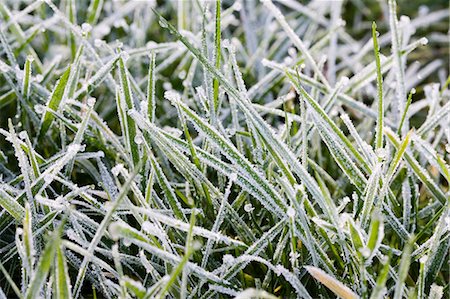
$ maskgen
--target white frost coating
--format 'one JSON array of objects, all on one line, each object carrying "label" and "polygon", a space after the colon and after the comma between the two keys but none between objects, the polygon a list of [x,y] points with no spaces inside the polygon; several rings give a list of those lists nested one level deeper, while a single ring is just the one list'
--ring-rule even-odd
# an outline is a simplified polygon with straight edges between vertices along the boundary
[{"label": "white frost coating", "polygon": [[161,230],[162,229],[158,226],[148,221],[144,221],[141,226],[142,230],[149,234],[157,237],[162,240],[165,238],[165,232]]},{"label": "white frost coating", "polygon": [[[190,225],[187,223],[182,221],[153,211],[149,209],[134,207],[133,209],[137,212],[141,213],[148,216],[155,221],[157,221],[172,227],[186,232],[190,230]],[[213,232],[198,226],[193,226],[193,234],[201,236],[209,239],[213,239],[219,242],[227,244],[233,244],[241,246],[245,245],[240,241],[236,240],[222,234]]]},{"label": "white frost coating", "polygon": [[444,287],[440,286],[435,283],[433,283],[430,288],[430,293],[429,298],[432,299],[439,299],[443,298],[444,292]]},{"label": "white frost coating", "polygon": [[229,39],[223,39],[221,44],[225,49],[229,49],[229,48],[231,44]]},{"label": "white frost coating", "polygon": [[84,34],[88,34],[90,31],[91,33],[92,27],[89,23],[83,23],[81,26],[82,31]]},{"label": "white frost coating", "polygon": [[21,131],[18,135],[20,139],[25,140],[27,136],[27,132],[25,131]]},{"label": "white frost coating", "polygon": [[382,161],[386,160],[386,159],[388,155],[387,150],[384,148],[379,148],[375,150],[375,153],[378,158]]},{"label": "white frost coating", "polygon": [[139,253],[140,260],[145,269],[147,273],[152,273],[154,269],[153,268],[153,267],[146,257],[144,251],[142,250],[140,250]]},{"label": "white frost coating", "polygon": [[282,275],[286,281],[290,283],[295,290],[298,296],[302,298],[312,299],[311,297],[295,274],[291,272],[281,265],[274,265],[268,261],[262,258],[257,256],[253,256],[244,254],[235,259],[237,264],[237,262],[244,262],[248,263],[252,261],[258,262],[263,264],[270,268],[278,276]]},{"label": "white frost coating", "polygon": [[428,257],[429,256],[425,255],[423,256],[419,259],[419,261],[420,263],[425,264],[427,262],[428,258]]},{"label": "white frost coating", "polygon": [[246,213],[251,213],[254,209],[254,208],[251,203],[248,203],[244,205],[244,211],[248,212]]},{"label": "white frost coating", "polygon": [[102,47],[105,42],[103,40],[99,39],[95,39],[94,42],[94,46],[97,47]]},{"label": "white frost coating", "polygon": [[164,131],[177,138],[183,135],[183,133],[180,129],[173,127],[168,126],[164,126],[163,129]]},{"label": "white frost coating", "polygon": [[297,50],[295,48],[291,47],[288,49],[288,54],[293,57],[296,57],[297,55]]},{"label": "white frost coating", "polygon": [[132,240],[128,238],[124,238],[123,237],[122,242],[125,247],[130,247],[132,243]]},{"label": "white frost coating", "polygon": [[93,97],[91,97],[87,99],[87,105],[92,108],[93,107],[94,107],[96,103],[96,99]]},{"label": "white frost coating", "polygon": [[168,91],[172,91],[173,87],[171,83],[169,82],[164,82],[163,85],[164,90]]},{"label": "white frost coating", "polygon": [[240,11],[242,9],[242,5],[241,1],[236,1],[233,6],[234,10],[236,11]]},{"label": "white frost coating", "polygon": [[124,62],[127,62],[129,60],[130,56],[130,54],[126,51],[122,51],[121,54],[121,56]]},{"label": "white frost coating", "polygon": [[330,87],[328,82],[316,63],[310,53],[306,46],[295,33],[292,29],[287,22],[285,18],[278,8],[273,4],[271,0],[263,0],[262,2],[271,12],[280,24],[283,29],[284,29],[291,40],[294,44],[305,57],[306,61],[311,65],[315,73],[320,79],[324,85],[328,88]]},{"label": "white frost coating", "polygon": [[36,105],[35,105],[34,109],[37,114],[43,114],[45,110],[45,106],[38,104]]},{"label": "white frost coating", "polygon": [[151,232],[155,230],[156,226],[148,221],[144,221],[141,226],[142,230],[144,230],[146,232]]},{"label": "white frost coating", "polygon": [[444,221],[445,221],[447,231],[450,231],[450,216],[446,216],[448,217],[445,217]]},{"label": "white frost coating", "polygon": [[232,265],[234,263],[235,259],[232,255],[228,254],[225,254],[223,257],[223,263],[228,266]]},{"label": "white frost coating", "polygon": [[236,181],[238,176],[237,177],[237,173],[231,173],[229,177],[230,181],[235,182]]},{"label": "white frost coating", "polygon": [[366,259],[370,257],[371,251],[369,248],[365,247],[364,247],[360,249],[360,252],[365,259],[366,257]]},{"label": "white frost coating", "polygon": [[39,74],[34,77],[34,81],[38,83],[42,82],[43,78],[44,79],[43,75]]},{"label": "white frost coating", "polygon": [[124,165],[120,163],[121,164],[118,164],[111,169],[111,173],[115,176],[117,177],[121,172],[124,168]]},{"label": "white frost coating", "polygon": [[348,196],[346,196],[342,199],[342,203],[340,204],[344,205],[348,205],[346,204],[350,203],[351,200],[350,199]]},{"label": "white frost coating", "polygon": [[288,208],[286,213],[288,217],[293,218],[295,217],[296,212],[294,208],[290,207]]},{"label": "white frost coating", "polygon": [[112,240],[117,241],[120,237],[120,224],[118,222],[114,222],[109,225],[109,229],[108,230]]},{"label": "white frost coating", "polygon": [[142,134],[138,133],[134,138],[134,142],[139,145],[143,143],[144,140]]},{"label": "white frost coating", "polygon": [[349,83],[350,80],[349,77],[345,76],[343,76],[340,80],[339,84],[343,87],[346,87]]},{"label": "white frost coating", "polygon": [[291,263],[291,264],[295,265],[300,257],[300,254],[297,252],[293,252],[292,250],[289,254],[289,259]]}]

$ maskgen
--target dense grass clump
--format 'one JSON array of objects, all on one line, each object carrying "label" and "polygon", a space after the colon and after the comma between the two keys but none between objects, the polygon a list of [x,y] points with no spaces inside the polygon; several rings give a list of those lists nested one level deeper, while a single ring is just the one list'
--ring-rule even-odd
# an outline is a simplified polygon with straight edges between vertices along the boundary
[{"label": "dense grass clump", "polygon": [[449,195],[450,171],[449,10],[447,1],[429,1],[428,6],[415,5],[416,1],[337,1],[227,1],[166,1],[56,0],[34,1],[0,0],[0,298],[331,298],[449,298],[449,274],[450,224]]}]

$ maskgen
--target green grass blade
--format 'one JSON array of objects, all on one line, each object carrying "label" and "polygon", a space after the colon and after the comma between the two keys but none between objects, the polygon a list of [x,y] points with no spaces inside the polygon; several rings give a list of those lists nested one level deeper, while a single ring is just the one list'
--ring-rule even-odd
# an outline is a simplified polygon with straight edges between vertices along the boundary
[{"label": "green grass blade", "polygon": [[378,109],[377,128],[375,141],[376,145],[376,149],[383,148],[383,126],[384,128],[383,120],[384,116],[383,95],[383,81],[381,70],[381,65],[379,52],[378,37],[377,39],[378,33],[376,30],[376,24],[377,23],[373,22],[372,27],[372,36],[374,47],[374,52],[376,65],[377,75],[377,79]]},{"label": "green grass blade", "polygon": [[68,273],[68,269],[64,251],[59,245],[56,249],[56,269],[55,273],[56,281],[55,280],[56,288],[56,299],[69,299],[73,297],[71,297],[70,282],[70,277]]},{"label": "green grass blade", "polygon": [[32,299],[38,297],[42,287],[45,283],[46,279],[54,260],[56,251],[60,244],[60,240],[62,231],[64,224],[64,220],[60,227],[51,234],[50,239],[46,244],[35,270],[34,276],[27,289],[25,296],[28,299]]},{"label": "green grass blade", "polygon": [[[71,70],[70,65],[63,74],[57,83],[53,91],[47,104],[47,108],[52,110],[57,111],[61,102],[63,98],[68,81]],[[38,139],[42,138],[47,132],[54,118],[53,114],[46,110],[42,119],[38,137]]]},{"label": "green grass blade", "polygon": [[119,67],[120,89],[121,96],[124,100],[126,105],[124,105],[124,111],[126,120],[126,124],[125,129],[127,133],[126,135],[127,139],[126,141],[127,147],[131,155],[131,159],[136,167],[139,162],[139,150],[138,146],[135,141],[136,135],[136,125],[133,119],[128,115],[127,111],[134,109],[134,105],[130,85],[130,81],[128,77],[128,72],[126,68],[124,63],[123,56],[120,56],[119,61]]}]

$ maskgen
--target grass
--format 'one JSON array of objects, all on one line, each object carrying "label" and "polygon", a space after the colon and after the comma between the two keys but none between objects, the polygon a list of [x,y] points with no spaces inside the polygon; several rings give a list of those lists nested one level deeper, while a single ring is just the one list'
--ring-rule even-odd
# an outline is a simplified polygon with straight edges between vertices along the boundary
[{"label": "grass", "polygon": [[413,10],[415,2],[312,1],[306,5],[295,1],[182,1],[165,3],[153,1],[0,1],[0,298],[296,298],[449,298],[450,208],[449,204],[450,102],[448,63],[448,3],[438,2]]}]

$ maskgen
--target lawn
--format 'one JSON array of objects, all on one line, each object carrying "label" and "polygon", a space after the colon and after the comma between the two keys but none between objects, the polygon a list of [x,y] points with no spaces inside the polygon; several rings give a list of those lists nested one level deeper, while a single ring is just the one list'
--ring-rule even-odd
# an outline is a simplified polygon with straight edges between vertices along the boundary
[{"label": "lawn", "polygon": [[388,0],[239,1],[223,0],[141,0],[0,0],[0,298],[394,298],[450,298],[450,167],[450,9],[448,1]]}]

